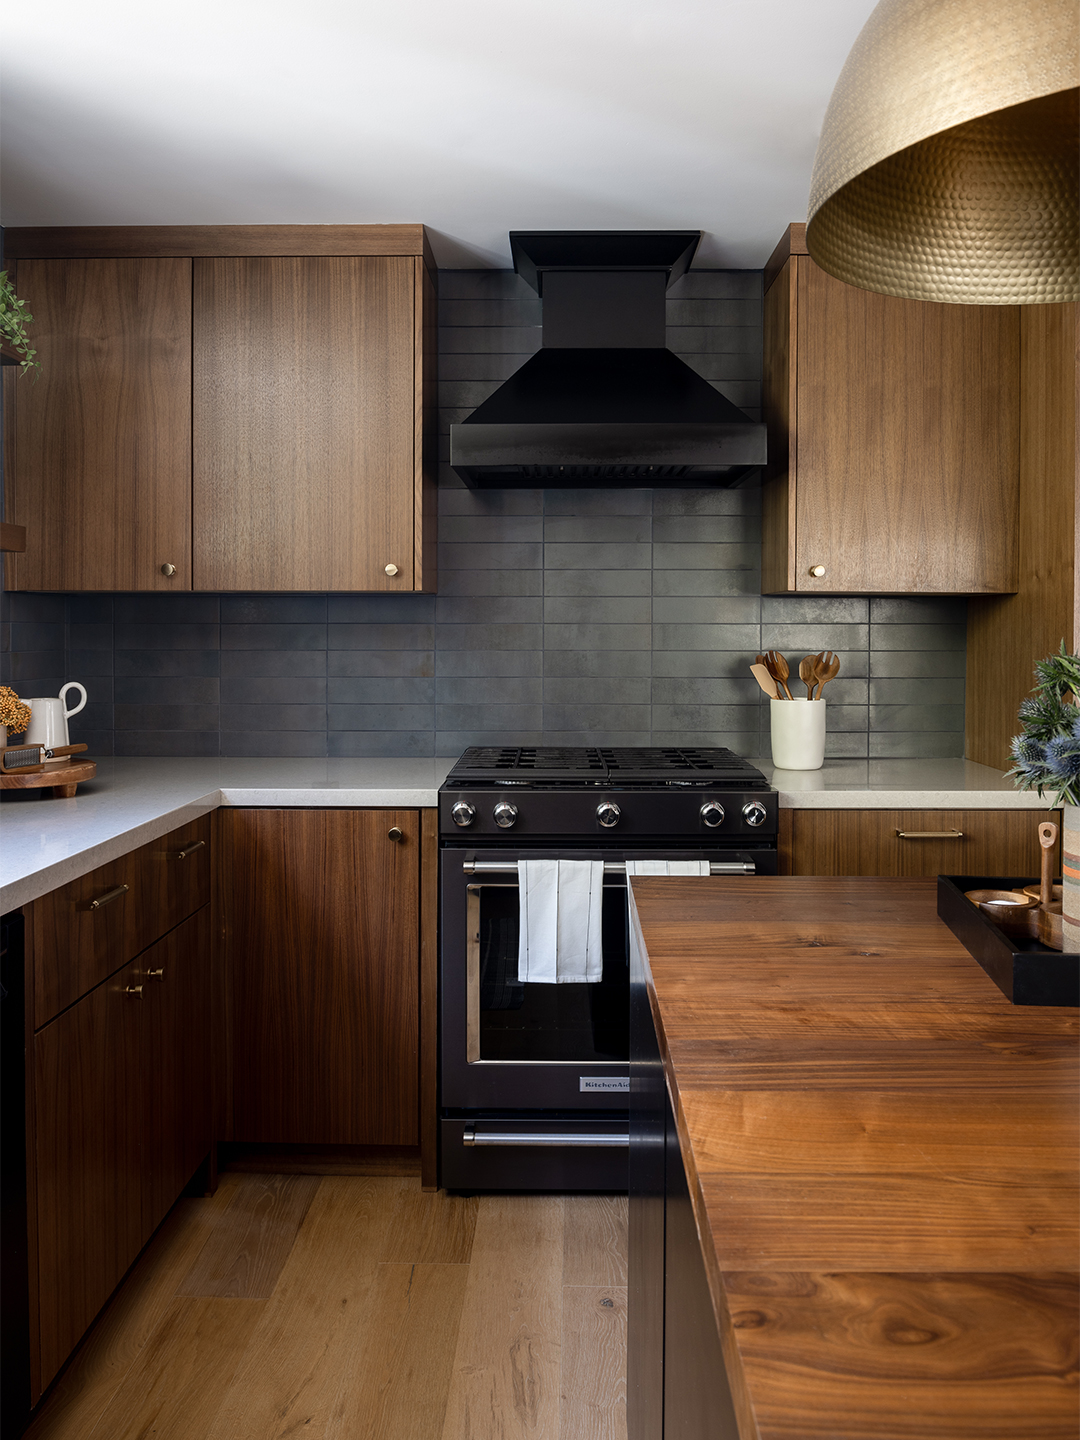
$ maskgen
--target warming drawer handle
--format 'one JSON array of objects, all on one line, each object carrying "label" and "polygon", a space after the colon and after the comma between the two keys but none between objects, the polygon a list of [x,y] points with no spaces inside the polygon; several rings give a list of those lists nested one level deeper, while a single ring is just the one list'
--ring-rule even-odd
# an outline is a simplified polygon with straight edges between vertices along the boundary
[{"label": "warming drawer handle", "polygon": [[[462,873],[468,875],[480,873],[517,874],[517,862],[488,861],[465,859],[462,864]],[[736,862],[710,862],[710,875],[756,874],[756,865],[752,862]],[[625,862],[617,861],[604,861],[604,874],[625,874]]]},{"label": "warming drawer handle", "polygon": [[200,839],[180,851],[176,852],[175,858],[178,860],[184,860],[190,855],[205,847],[206,842]]},{"label": "warming drawer handle", "polygon": [[497,1132],[477,1134],[474,1129],[466,1129],[463,1134],[463,1144],[468,1147],[481,1146],[612,1147],[628,1148],[629,1144],[629,1133],[598,1134]]},{"label": "warming drawer handle", "polygon": [[92,912],[96,911],[128,893],[130,887],[126,884],[122,884],[80,907]]},{"label": "warming drawer handle", "polygon": [[897,838],[940,840],[963,838],[964,832],[956,830],[932,831],[909,831],[895,830]]}]

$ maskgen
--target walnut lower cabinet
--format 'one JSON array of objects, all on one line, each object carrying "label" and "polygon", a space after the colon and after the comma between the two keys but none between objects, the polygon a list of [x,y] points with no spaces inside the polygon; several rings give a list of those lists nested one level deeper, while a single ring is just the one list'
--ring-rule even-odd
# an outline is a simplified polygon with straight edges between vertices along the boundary
[{"label": "walnut lower cabinet", "polygon": [[37,1311],[37,1332],[31,1335],[32,1397],[37,1401],[212,1147],[211,1078],[212,971],[209,896],[209,822],[207,816],[37,900],[28,909],[31,960],[35,976],[34,1027],[28,1055],[31,1129],[29,1188],[32,1312]]},{"label": "walnut lower cabinet", "polygon": [[421,814],[418,810],[226,809],[219,812],[225,945],[229,958],[232,1136],[237,1142],[405,1146],[418,1145],[419,941]]},{"label": "walnut lower cabinet", "polygon": [[[1001,876],[1038,875],[1041,862],[1036,827],[1047,817],[1060,822],[1060,813],[1022,809],[999,810],[804,810],[781,811],[780,873],[797,875],[885,876],[910,877],[950,874]],[[1056,873],[1060,873],[1060,841],[1055,861]]]}]

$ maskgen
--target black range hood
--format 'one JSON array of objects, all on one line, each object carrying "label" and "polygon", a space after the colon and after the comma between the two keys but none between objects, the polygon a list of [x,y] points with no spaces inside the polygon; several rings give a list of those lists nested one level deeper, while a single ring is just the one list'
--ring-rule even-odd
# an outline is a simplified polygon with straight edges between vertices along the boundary
[{"label": "black range hood", "polygon": [[510,232],[514,268],[543,298],[542,348],[463,422],[450,426],[450,464],[471,488],[544,487],[726,487],[752,477],[766,461],[766,427],[751,420],[665,346],[665,292],[688,268],[700,238],[698,231]]}]

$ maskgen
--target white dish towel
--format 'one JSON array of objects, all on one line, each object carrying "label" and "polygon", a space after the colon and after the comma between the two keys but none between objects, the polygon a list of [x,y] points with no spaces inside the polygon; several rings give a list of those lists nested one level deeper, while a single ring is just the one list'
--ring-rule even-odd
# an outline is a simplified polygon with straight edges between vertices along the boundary
[{"label": "white dish towel", "polygon": [[603,889],[603,861],[518,860],[520,912],[518,979],[522,983],[593,983],[601,980],[603,967],[601,921]]},{"label": "white dish towel", "polygon": [[709,861],[629,860],[625,862],[627,877],[642,876],[709,876]]}]

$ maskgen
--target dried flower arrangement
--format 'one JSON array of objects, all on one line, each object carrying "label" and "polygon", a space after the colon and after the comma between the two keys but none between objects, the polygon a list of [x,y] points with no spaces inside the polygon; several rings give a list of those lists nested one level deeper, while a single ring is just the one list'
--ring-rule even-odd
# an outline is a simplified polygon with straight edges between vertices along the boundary
[{"label": "dried flower arrangement", "polygon": [[1020,789],[1036,789],[1041,798],[1046,789],[1054,796],[1053,805],[1080,805],[1080,707],[1080,656],[1067,652],[1063,640],[1059,652],[1036,664],[1035,673],[1037,682],[1031,695],[1020,706],[1018,715],[1022,732],[1012,740],[1011,751],[1015,764],[1009,772]]},{"label": "dried flower arrangement", "polygon": [[17,695],[10,687],[0,685],[0,724],[13,734],[23,734],[29,726],[31,715],[30,707],[20,701]]}]

